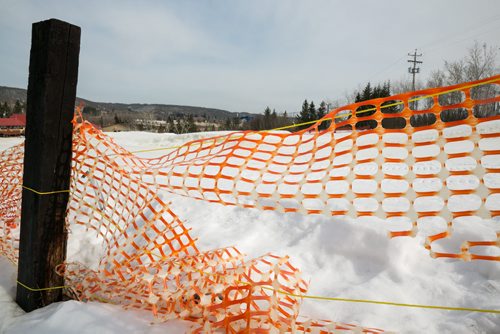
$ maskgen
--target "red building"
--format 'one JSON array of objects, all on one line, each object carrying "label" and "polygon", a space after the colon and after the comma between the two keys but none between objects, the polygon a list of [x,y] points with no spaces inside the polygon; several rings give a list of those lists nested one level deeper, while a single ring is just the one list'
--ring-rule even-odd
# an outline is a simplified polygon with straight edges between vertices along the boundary
[{"label": "red building", "polygon": [[8,118],[0,118],[0,136],[4,137],[7,136],[17,136],[24,135],[25,131],[26,123],[26,114],[14,114]]}]

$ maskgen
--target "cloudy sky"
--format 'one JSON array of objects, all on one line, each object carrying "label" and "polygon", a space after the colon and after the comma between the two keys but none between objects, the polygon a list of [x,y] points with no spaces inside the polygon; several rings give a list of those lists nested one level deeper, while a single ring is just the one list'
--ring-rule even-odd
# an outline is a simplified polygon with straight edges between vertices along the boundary
[{"label": "cloudy sky", "polygon": [[316,101],[341,99],[349,92],[368,81],[400,80],[407,77],[407,54],[416,48],[424,54],[420,77],[424,79],[431,71],[442,66],[444,60],[453,60],[463,57],[475,40],[500,47],[500,0],[334,1],[251,0],[161,1],[108,1],[102,0],[46,1],[0,0],[0,86],[27,87],[31,23],[50,18],[58,18],[80,26],[82,31],[78,91],[78,96],[96,101],[158,103],[213,107],[239,112],[262,112],[267,105],[280,111],[296,112],[305,98]]}]

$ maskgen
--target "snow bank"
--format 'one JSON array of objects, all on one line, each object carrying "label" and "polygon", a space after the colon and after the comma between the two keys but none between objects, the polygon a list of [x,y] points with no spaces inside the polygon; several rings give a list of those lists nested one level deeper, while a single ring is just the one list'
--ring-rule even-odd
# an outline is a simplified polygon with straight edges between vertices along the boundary
[{"label": "snow bank", "polygon": [[[234,245],[252,258],[268,252],[290,256],[292,263],[301,269],[306,279],[310,280],[309,295],[381,300],[406,303],[494,309],[500,309],[500,263],[488,261],[462,262],[430,258],[421,238],[406,238],[388,239],[381,220],[373,217],[355,221],[335,219],[323,216],[307,216],[222,206],[173,195],[168,195],[172,201],[172,208],[192,229],[192,236],[199,237],[198,247],[203,250]],[[0,332],[5,333],[35,332],[40,333],[112,333],[121,332],[176,333],[185,332],[189,327],[188,322],[176,321],[153,325],[150,313],[122,309],[112,305],[71,301],[52,305],[28,314],[19,309],[14,302],[16,269],[8,262],[0,257]],[[495,314],[420,309],[330,301],[305,300],[301,311],[303,315],[406,333],[499,333],[500,317]],[[109,134],[120,144],[131,151],[151,148],[176,146],[186,141],[196,139],[200,136],[213,136],[213,133],[182,135],[129,132]],[[74,230],[69,240],[68,260],[78,259],[90,265],[98,263],[99,241],[87,237],[83,230]],[[477,221],[475,233],[481,234],[483,224],[500,224],[498,220]],[[0,139],[0,149],[17,144],[21,139]],[[165,151],[139,153],[144,157],[160,156]]]}]

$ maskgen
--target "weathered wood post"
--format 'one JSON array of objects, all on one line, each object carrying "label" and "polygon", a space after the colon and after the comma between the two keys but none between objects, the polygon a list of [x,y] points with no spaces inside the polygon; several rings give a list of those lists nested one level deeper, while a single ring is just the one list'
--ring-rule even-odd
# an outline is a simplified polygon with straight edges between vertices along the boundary
[{"label": "weathered wood post", "polygon": [[65,22],[53,19],[33,24],[30,57],[27,103],[27,117],[24,164],[20,239],[17,296],[17,303],[26,311],[31,311],[62,299],[62,289],[40,290],[63,285],[63,278],[55,274],[55,267],[65,261],[67,233],[65,225],[65,213],[69,195],[67,191],[51,193],[69,188],[72,146],[72,122],[76,95],[80,42],[80,28]]}]

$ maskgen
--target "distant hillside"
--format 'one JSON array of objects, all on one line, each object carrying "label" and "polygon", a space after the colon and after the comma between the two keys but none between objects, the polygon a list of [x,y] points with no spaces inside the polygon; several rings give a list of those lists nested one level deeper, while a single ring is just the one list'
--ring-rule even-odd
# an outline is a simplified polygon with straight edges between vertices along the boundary
[{"label": "distant hillside", "polygon": [[9,104],[14,104],[18,99],[21,103],[26,101],[26,90],[24,89],[1,86],[0,87],[0,101],[2,102],[6,102]]},{"label": "distant hillside", "polygon": [[[145,104],[135,103],[131,104],[100,102],[96,102],[77,97],[77,106],[81,101],[86,106],[99,112],[99,114],[111,114],[121,116],[125,114],[129,115],[137,113],[137,117],[141,117],[146,114],[150,115],[158,119],[165,119],[169,116],[176,117],[181,117],[191,115],[194,117],[198,117],[215,121],[224,121],[236,117],[248,117],[252,118],[256,114],[242,113],[236,113],[225,110],[212,108],[162,104]],[[9,104],[14,104],[18,100],[25,103],[26,99],[26,89],[15,88],[11,87],[0,86],[0,102],[6,102]]]}]

